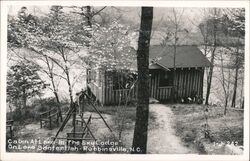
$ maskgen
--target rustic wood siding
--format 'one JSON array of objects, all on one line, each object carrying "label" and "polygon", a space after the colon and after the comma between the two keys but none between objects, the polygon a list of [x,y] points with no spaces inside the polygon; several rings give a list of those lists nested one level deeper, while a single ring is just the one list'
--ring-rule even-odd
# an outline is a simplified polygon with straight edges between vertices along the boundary
[{"label": "rustic wood siding", "polygon": [[127,97],[129,102],[130,101],[134,99],[136,99],[136,93],[137,87],[135,86],[132,90],[126,89],[114,89],[113,77],[112,72],[105,72],[105,77],[104,75],[105,80],[104,82],[103,91],[104,95],[102,103],[107,105],[118,104],[120,102],[125,102],[125,101]]},{"label": "rustic wood siding", "polygon": [[150,89],[151,97],[155,98],[156,99],[161,101],[165,100],[170,99],[171,95],[171,92],[172,86],[163,87],[159,87],[160,73],[161,75],[160,70],[150,70]]},{"label": "rustic wood siding", "polygon": [[202,97],[203,87],[203,83],[204,69],[200,68],[186,68],[182,69],[178,69],[176,70],[176,74],[175,85],[177,89],[177,97],[180,98],[185,98],[190,97],[194,94],[199,95],[197,96]]},{"label": "rustic wood siding", "polygon": [[[190,97],[195,94],[199,96],[200,97],[202,97],[203,91],[203,83],[204,69],[202,68],[177,68],[176,71],[175,79],[173,81],[174,86],[176,87],[177,93],[177,99],[185,98]],[[120,89],[114,90],[113,87],[113,82],[111,74],[109,72],[105,72],[102,76],[103,80],[101,84],[102,88],[97,93],[96,87],[92,87],[91,91],[92,90],[94,90],[96,94],[99,94],[97,99],[102,103],[107,105],[116,104],[125,100],[126,97],[129,97],[129,101],[134,100],[138,97],[136,96],[137,92],[137,88],[136,86],[129,92],[128,88],[124,90]],[[159,69],[153,69],[155,70],[150,70],[151,77],[150,78],[150,89],[151,97],[161,101],[166,101],[171,99],[171,91],[173,88],[173,86],[161,87],[159,87],[160,74]]]}]

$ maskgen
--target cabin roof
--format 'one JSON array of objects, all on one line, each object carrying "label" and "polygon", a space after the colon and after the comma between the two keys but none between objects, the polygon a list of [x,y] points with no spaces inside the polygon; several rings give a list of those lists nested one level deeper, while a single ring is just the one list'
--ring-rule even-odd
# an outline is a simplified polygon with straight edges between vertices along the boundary
[{"label": "cabin roof", "polygon": [[[197,46],[189,45],[180,45],[182,46],[177,46],[176,51],[176,60],[175,67],[177,68],[181,68],[200,67],[209,67],[211,64],[206,57],[205,57]],[[150,46],[150,52],[149,56],[151,64],[157,64],[163,67],[168,68],[174,68],[174,46],[170,46],[152,45],[154,46]]]}]

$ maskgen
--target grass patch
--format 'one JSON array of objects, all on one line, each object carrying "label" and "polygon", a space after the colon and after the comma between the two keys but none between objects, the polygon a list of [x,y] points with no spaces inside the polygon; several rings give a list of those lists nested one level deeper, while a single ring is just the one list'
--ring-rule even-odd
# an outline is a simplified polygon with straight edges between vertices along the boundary
[{"label": "grass patch", "polygon": [[[100,113],[105,114],[114,115],[116,113],[118,106],[96,106],[96,108]],[[85,105],[84,110],[85,111],[92,112],[96,112],[94,108],[90,105]]]},{"label": "grass patch", "polygon": [[243,111],[228,110],[226,116],[223,115],[224,108],[220,107],[209,106],[207,115],[208,117],[209,135],[210,135],[209,139],[205,138],[204,125],[206,123],[204,111],[205,107],[204,105],[184,104],[179,104],[175,105],[170,105],[172,110],[176,116],[176,122],[175,127],[177,135],[181,137],[181,138],[187,146],[192,146],[198,149],[201,153],[205,153],[204,148],[202,142],[214,143],[219,143],[236,142],[240,145],[243,145],[243,115],[244,117]]},{"label": "grass patch", "polygon": [[[136,118],[136,106],[130,106],[132,105],[126,106],[127,107],[121,106],[121,107],[113,105],[114,106],[96,106],[97,109],[100,113],[105,114],[114,115],[112,116],[117,115],[117,113],[120,109],[118,108],[124,108],[126,109],[122,109],[123,113],[127,119],[131,121],[131,122],[135,122]],[[88,111],[89,112],[96,112],[91,106],[87,105],[84,110]],[[154,120],[155,120],[155,117],[153,113],[149,113],[149,119]]]},{"label": "grass patch", "polygon": [[[112,105],[114,106],[98,106],[96,107],[100,113],[112,115],[112,120],[113,124],[112,127],[116,132],[118,137],[123,133],[127,131],[133,130],[136,120],[136,106],[132,105],[124,106],[120,105],[122,106]],[[149,122],[154,125],[154,127],[149,127],[149,129],[151,128],[155,128],[156,124],[155,121],[156,117],[154,113],[149,112]],[[91,112],[95,112],[95,110],[91,107],[86,105],[85,110]]]}]

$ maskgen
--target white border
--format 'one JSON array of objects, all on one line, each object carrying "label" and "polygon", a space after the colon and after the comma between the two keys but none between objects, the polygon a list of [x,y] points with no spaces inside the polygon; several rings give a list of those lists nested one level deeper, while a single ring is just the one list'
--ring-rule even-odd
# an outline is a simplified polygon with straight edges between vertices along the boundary
[{"label": "white border", "polygon": [[[249,22],[249,1],[155,1],[87,1],[75,1],[70,1],[1,1],[1,60],[1,64],[0,68],[1,74],[0,80],[1,79],[0,89],[1,95],[0,99],[1,123],[0,129],[1,133],[0,144],[0,160],[75,160],[73,161],[82,160],[149,160],[147,161],[156,160],[193,160],[191,161],[200,160],[218,160],[222,161],[226,160],[245,161],[249,160],[249,91]],[[244,129],[244,154],[239,156],[219,155],[198,155],[188,154],[176,155],[154,154],[139,155],[123,154],[65,154],[25,153],[5,153],[5,135],[6,105],[6,85],[7,49],[7,5],[23,5],[27,6],[32,5],[83,5],[106,6],[143,6],[166,7],[234,7],[245,7],[246,11],[246,25],[245,56],[245,94]]]}]

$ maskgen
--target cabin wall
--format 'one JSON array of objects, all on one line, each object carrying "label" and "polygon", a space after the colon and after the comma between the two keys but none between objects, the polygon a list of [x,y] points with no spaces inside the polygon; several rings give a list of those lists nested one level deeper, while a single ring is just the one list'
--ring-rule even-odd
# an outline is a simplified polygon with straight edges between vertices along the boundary
[{"label": "cabin wall", "polygon": [[103,71],[94,71],[96,72],[95,77],[95,79],[91,78],[88,78],[91,77],[92,77],[91,72],[88,73],[88,77],[87,76],[88,82],[88,87],[91,91],[91,94],[95,96],[91,96],[94,97],[98,102],[99,100],[99,102],[104,104],[105,103],[104,96],[104,88],[105,82],[104,75],[105,75]]},{"label": "cabin wall", "polygon": [[150,91],[151,95],[150,96],[156,99],[161,101],[170,99],[171,98],[171,94],[172,86],[161,87],[159,86],[160,76],[162,73],[159,71],[163,69],[153,69],[155,70],[150,70]]},{"label": "cabin wall", "polygon": [[182,69],[177,69],[176,72],[176,78],[174,81],[174,85],[176,86],[177,92],[177,98],[184,98],[191,97],[196,95],[201,98],[202,98],[203,88],[203,82],[204,72],[204,68],[186,68]]},{"label": "cabin wall", "polygon": [[127,101],[133,101],[131,100],[136,99],[136,94],[137,88],[136,86],[130,90],[131,89],[114,89],[113,86],[114,88],[113,76],[111,72],[105,72],[105,83],[103,87],[103,91],[104,99],[103,103],[106,105],[111,105],[115,104],[124,103],[126,100],[127,98]]},{"label": "cabin wall", "polygon": [[204,69],[200,68],[177,68],[175,74],[175,78],[173,82],[172,86],[160,87],[159,84],[160,78],[160,74],[159,70],[151,70],[152,75],[150,78],[150,87],[151,97],[161,101],[165,101],[171,99],[172,90],[174,85],[176,87],[177,95],[177,99],[185,98],[194,96],[195,95],[202,97],[203,89],[203,85]]},{"label": "cabin wall", "polygon": [[[176,71],[176,75],[173,83],[176,88],[177,92],[177,99],[186,98],[196,95],[202,98],[203,90],[203,86],[204,68],[177,68]],[[118,90],[113,89],[114,83],[113,85],[112,74],[109,72],[103,72],[100,77],[101,83],[99,87],[92,85],[91,90],[96,96],[97,100],[106,105],[118,104],[120,102],[124,102],[128,97],[128,101],[136,100],[137,96],[137,85],[132,90],[126,89],[116,89]],[[150,85],[150,92],[152,97],[160,101],[166,101],[171,99],[171,91],[173,88],[173,86],[159,87],[160,74],[159,70],[151,70]],[[153,75],[152,71],[155,73]]]}]

